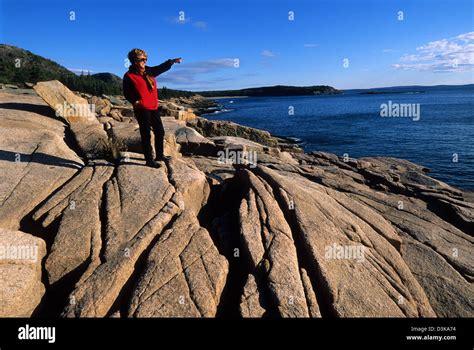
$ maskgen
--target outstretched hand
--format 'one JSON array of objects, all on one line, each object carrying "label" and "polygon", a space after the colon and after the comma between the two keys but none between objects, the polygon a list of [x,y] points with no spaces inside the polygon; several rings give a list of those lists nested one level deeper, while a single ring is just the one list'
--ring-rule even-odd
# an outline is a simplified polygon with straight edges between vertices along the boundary
[{"label": "outstretched hand", "polygon": [[180,58],[176,58],[172,60],[174,64],[175,63],[181,63],[182,59],[181,56]]}]

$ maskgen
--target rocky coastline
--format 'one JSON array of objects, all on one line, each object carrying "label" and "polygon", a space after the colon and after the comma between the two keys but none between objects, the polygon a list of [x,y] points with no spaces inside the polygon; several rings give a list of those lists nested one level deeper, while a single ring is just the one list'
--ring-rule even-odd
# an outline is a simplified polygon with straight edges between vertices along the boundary
[{"label": "rocky coastline", "polygon": [[[405,160],[385,157],[346,159],[324,152],[304,153],[298,144],[260,129],[200,117],[215,106],[211,100],[198,97],[160,101],[165,132],[165,153],[173,158],[158,169],[145,166],[137,123],[129,104],[117,96],[94,96],[72,92],[57,81],[36,83],[34,89],[0,89],[0,264],[2,280],[0,287],[0,317],[251,317],[262,318],[297,317],[473,317],[474,263],[472,256],[474,237],[474,199],[472,194],[429,177],[427,169]],[[78,112],[79,105],[94,105],[94,112]],[[66,106],[59,114],[57,106]]]}]

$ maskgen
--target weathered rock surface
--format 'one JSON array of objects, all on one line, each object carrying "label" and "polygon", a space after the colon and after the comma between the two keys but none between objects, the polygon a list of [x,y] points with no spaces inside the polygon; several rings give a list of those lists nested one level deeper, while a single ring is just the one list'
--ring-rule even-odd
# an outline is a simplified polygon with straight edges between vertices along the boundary
[{"label": "weathered rock surface", "polygon": [[[189,127],[186,127],[184,122],[167,117],[161,117],[165,131],[165,154],[176,156],[181,152],[185,154],[196,154],[209,156],[217,154],[217,150],[213,141],[202,136],[195,130]],[[141,142],[141,138],[138,123],[125,123],[109,122],[110,126],[108,131],[114,144],[117,145],[120,150],[125,151],[136,152],[143,153]],[[152,133],[152,143],[155,137]]]},{"label": "weathered rock surface", "polygon": [[200,134],[194,129],[189,127],[183,127],[178,129],[177,129],[175,133],[176,137],[176,142],[180,144],[182,153],[191,154],[195,154],[207,156],[216,156],[217,150],[215,143],[209,139],[206,138]]},{"label": "weathered rock surface", "polygon": [[209,120],[199,117],[197,119],[188,121],[187,125],[195,129],[201,134],[206,137],[231,136],[239,137],[262,144],[266,146],[275,147],[278,145],[277,139],[273,138],[268,131],[247,127],[234,123],[225,121],[213,120]]},{"label": "weathered rock surface", "polygon": [[20,221],[24,217],[53,192],[60,187],[84,165],[83,160],[65,143],[65,127],[63,123],[48,116],[52,115],[48,107],[40,98],[31,96],[19,96],[6,93],[1,93],[0,98],[0,179],[0,227],[16,230],[20,228]]},{"label": "weathered rock surface", "polygon": [[105,116],[110,113],[112,106],[111,102],[106,98],[102,98],[95,96],[93,96],[89,99],[88,100],[89,104],[94,106],[94,110],[97,116]]},{"label": "weathered rock surface", "polygon": [[75,94],[67,88],[67,87],[57,80],[51,80],[53,81],[38,82],[34,87],[35,90],[55,112],[57,116],[62,118],[70,124],[78,122],[81,123],[98,123],[95,114],[91,110],[87,100]]},{"label": "weathered rock surface", "polygon": [[317,299],[315,292],[310,279],[307,272],[304,268],[301,268],[300,272],[303,285],[305,291],[305,295],[308,307],[310,317],[315,318],[320,318],[321,316],[320,308]]},{"label": "weathered rock surface", "polygon": [[[240,231],[248,257],[250,272],[261,275],[258,279],[265,279],[272,300],[279,315],[283,317],[305,317],[309,316],[304,290],[299,271],[297,254],[291,230],[285,218],[274,197],[271,187],[265,182],[250,172],[245,170],[242,176],[249,185],[249,191],[243,200],[239,209],[240,225]],[[256,271],[261,265],[260,271]],[[251,314],[256,313],[252,309]]]},{"label": "weathered rock surface", "polygon": [[215,109],[217,107],[217,103],[212,100],[199,95],[193,95],[195,96],[187,97],[182,96],[180,97],[172,98],[168,101],[181,107],[186,108],[193,111],[197,115],[204,114],[202,113],[207,113],[211,110]]},{"label": "weathered rock surface", "polygon": [[259,152],[263,152],[264,146],[256,142],[248,140],[244,138],[232,136],[220,136],[218,137],[212,137],[211,140],[215,143],[219,150],[226,150],[226,149],[230,150],[251,152],[252,151]]},{"label": "weathered rock surface", "polygon": [[228,164],[221,160],[216,157],[206,156],[191,156],[186,159],[192,160],[198,169],[205,173],[206,175],[213,184],[220,184],[225,180],[233,177],[235,170],[232,164]]},{"label": "weathered rock surface", "polygon": [[178,206],[179,200],[174,196],[161,208],[160,212],[142,227],[131,240],[126,242],[119,247],[114,255],[100,265],[89,275],[83,276],[76,286],[70,297],[71,302],[65,309],[64,315],[68,317],[102,317],[107,316],[123,288],[134,272],[134,267],[140,257],[152,241],[172,219],[180,210]]},{"label": "weathered rock surface", "polygon": [[16,231],[0,228],[0,317],[29,317],[37,307],[41,300],[45,291],[44,285],[41,281],[41,262],[46,253],[46,243],[41,239],[20,231]]},{"label": "weathered rock surface", "polygon": [[189,108],[185,108],[170,101],[160,101],[160,114],[164,116],[170,116],[178,120],[186,121],[190,121],[196,119],[197,117],[193,112],[193,110]]},{"label": "weathered rock surface", "polygon": [[88,159],[98,159],[111,157],[112,151],[108,136],[102,124],[98,123],[71,123],[70,129],[75,137],[76,142],[84,155]]},{"label": "weathered rock surface", "polygon": [[78,145],[84,155],[88,159],[105,158],[110,157],[112,152],[108,137],[103,126],[97,119],[94,111],[97,106],[98,110],[98,115],[105,115],[110,111],[110,102],[107,104],[104,99],[96,98],[92,98],[89,105],[89,101],[75,94],[59,81],[53,80],[54,81],[40,82],[33,86],[35,90],[51,108],[53,108],[56,116],[61,118],[68,123]]},{"label": "weathered rock surface", "polygon": [[[473,315],[474,309],[471,301],[474,295],[472,283],[473,262],[469,255],[474,243],[469,226],[473,223],[468,219],[472,212],[472,200],[462,192],[427,176],[423,168],[406,161],[390,158],[368,158],[344,162],[333,155],[318,152],[311,155],[293,154],[302,164],[298,167],[273,164],[268,165],[288,174],[301,175],[306,178],[343,193],[361,203],[364,207],[373,209],[385,218],[395,230],[401,241],[400,250],[402,257],[411,270],[425,292],[437,316],[451,317]],[[426,195],[426,193],[443,194],[445,203],[443,207],[438,206],[436,197]],[[461,221],[458,216],[451,214],[457,211],[456,207],[461,208],[467,213]],[[447,286],[450,286],[450,295],[456,295],[451,301],[446,292]],[[451,210],[445,210],[449,204]],[[437,271],[443,271],[439,276]]]},{"label": "weathered rock surface", "polygon": [[45,265],[50,284],[55,283],[69,273],[85,264],[91,268],[100,264],[101,238],[101,226],[100,209],[103,184],[113,175],[114,167],[110,164],[96,164],[92,163],[83,168],[81,172],[58,191],[35,212],[33,219],[38,220],[45,214],[43,225],[47,226],[59,216],[61,215],[59,227]]},{"label": "weathered rock surface", "polygon": [[[109,133],[111,143],[115,146],[118,151],[122,151],[136,153],[143,153],[143,148],[141,142],[141,138],[138,123],[109,123],[111,124],[108,130],[108,135]],[[167,132],[166,125],[165,123],[164,154],[176,157],[180,157],[180,146],[177,144],[175,135],[171,132]],[[154,145],[154,134],[152,132],[151,140]]]},{"label": "weathered rock surface", "polygon": [[[135,163],[118,165],[113,177],[114,168],[111,164],[92,162],[43,205],[38,210],[33,217],[38,220],[42,217],[44,225],[48,225],[61,215],[59,229],[47,260],[46,265],[50,283],[56,282],[70,272],[88,263],[87,267],[71,296],[72,304],[65,309],[65,316],[106,316],[134,271],[134,266],[153,240],[161,231],[181,210],[186,209],[186,221],[194,217],[194,222],[198,211],[206,202],[209,192],[209,187],[205,175],[191,163],[187,163],[179,159],[172,159],[166,168],[155,169],[144,166],[144,162],[138,154],[130,154]],[[215,314],[219,295],[225,282],[226,268],[224,257],[222,271],[215,287],[215,305],[203,314],[208,315]],[[209,236],[196,233],[195,244],[205,244],[210,247],[211,241]],[[102,202],[102,188],[105,189]],[[106,213],[101,213],[101,205]],[[185,313],[180,316],[191,316]],[[137,206],[137,202],[145,204]],[[191,230],[182,233],[189,234]],[[83,217],[89,218],[84,222]]]},{"label": "weathered rock surface", "polygon": [[186,209],[191,210],[196,216],[200,210],[207,202],[210,192],[210,188],[207,180],[205,174],[196,167],[193,162],[176,158],[172,158],[168,163],[169,179],[178,192],[182,194]]},{"label": "weathered rock surface", "polygon": [[240,307],[240,315],[245,318],[259,318],[264,316],[266,311],[265,306],[264,308],[265,303],[264,299],[257,286],[254,275],[250,274],[245,284],[241,298]]},{"label": "weathered rock surface", "polygon": [[149,253],[145,267],[131,298],[128,313],[129,317],[212,317],[216,315],[219,299],[226,281],[228,266],[227,260],[218,251],[214,245],[207,230],[200,226],[193,212],[185,210],[176,220],[169,229],[162,234]]},{"label": "weathered rock surface", "polygon": [[[0,96],[0,147],[4,155],[0,160],[0,173],[5,180],[0,185],[0,227],[43,235],[41,225],[50,235],[43,265],[21,263],[21,270],[11,270],[12,262],[0,260],[0,268],[7,268],[9,277],[0,289],[5,296],[15,294],[14,302],[2,311],[5,316],[30,315],[42,299],[41,266],[47,273],[46,297],[53,288],[66,283],[69,302],[58,300],[65,317],[207,317],[234,315],[245,317],[470,317],[474,315],[473,297],[474,263],[471,254],[473,248],[474,196],[429,177],[425,168],[403,160],[388,158],[343,159],[325,152],[302,153],[285,151],[269,133],[200,118],[187,123],[172,116],[162,118],[166,133],[165,153],[175,156],[158,168],[146,167],[143,157],[138,127],[125,102],[119,106],[105,95],[99,119],[92,123],[60,122],[39,97],[32,95],[13,95],[2,92]],[[219,150],[255,151],[257,164],[231,164],[213,153]],[[108,154],[91,151],[101,140],[114,148],[113,163]],[[17,236],[1,235],[0,242],[14,242]],[[37,239],[21,232],[20,237],[33,241]],[[14,162],[17,153],[28,162]]]},{"label": "weathered rock surface", "polygon": [[[313,284],[324,289],[323,301],[328,315],[343,317],[382,316],[406,316],[410,317],[427,316],[435,316],[423,291],[396,249],[399,244],[399,238],[394,229],[377,213],[360,205],[343,194],[329,190],[304,178],[295,176],[287,177],[265,167],[258,167],[255,171],[258,176],[268,182],[270,186],[279,192],[274,195],[279,199],[279,204],[291,222],[293,234],[297,236],[298,252],[311,269],[308,273]],[[335,246],[341,247],[354,246],[361,250],[362,254],[355,256],[346,256],[341,259],[327,255],[328,250]],[[286,263],[297,260],[287,253],[281,255],[286,257]],[[296,262],[296,272],[291,273],[291,277],[301,280]],[[302,301],[306,304],[302,285]],[[294,295],[294,305],[300,295]],[[275,265],[270,258],[270,265],[273,269]],[[276,274],[281,278],[285,275],[281,272]]]},{"label": "weathered rock surface", "polygon": [[128,165],[120,165],[117,170],[117,174],[106,184],[105,204],[106,218],[105,235],[102,249],[103,253],[101,264],[80,279],[71,295],[74,302],[67,306],[65,312],[65,316],[92,316],[97,317],[106,316],[125,285],[134,272],[134,268],[139,258],[158,234],[184,207],[182,199],[170,183],[163,168],[156,169],[142,166],[138,163]]}]

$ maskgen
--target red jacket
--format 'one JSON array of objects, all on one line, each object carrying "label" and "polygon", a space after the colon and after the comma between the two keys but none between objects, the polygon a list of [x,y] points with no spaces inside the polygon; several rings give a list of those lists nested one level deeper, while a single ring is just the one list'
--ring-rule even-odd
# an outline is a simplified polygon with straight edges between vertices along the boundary
[{"label": "red jacket", "polygon": [[[124,76],[123,81],[123,90],[125,98],[136,108],[141,108],[151,110],[155,110],[159,107],[158,98],[157,86],[155,77],[169,70],[173,64],[173,60],[168,60],[157,66],[152,67],[146,66],[145,70],[148,75],[151,76],[154,82],[152,90],[150,89],[144,76],[134,72],[132,66]],[[135,104],[138,100],[139,104]]]}]

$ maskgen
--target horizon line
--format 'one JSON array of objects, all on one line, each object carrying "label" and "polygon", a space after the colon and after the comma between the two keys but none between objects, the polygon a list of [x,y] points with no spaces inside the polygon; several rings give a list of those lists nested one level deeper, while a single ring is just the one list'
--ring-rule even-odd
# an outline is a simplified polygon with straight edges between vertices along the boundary
[{"label": "horizon line", "polygon": [[340,89],[335,87],[331,85],[322,84],[314,85],[301,85],[303,86],[295,85],[282,85],[284,84],[269,85],[250,87],[229,89],[211,90],[184,90],[176,88],[172,88],[164,85],[162,86],[170,89],[177,90],[195,92],[216,92],[223,91],[240,90],[267,87],[285,86],[292,87],[296,87],[300,88],[316,86],[328,86],[340,91],[355,90],[366,90],[377,89],[396,88],[419,87],[429,87],[454,86],[463,86],[474,85],[474,81],[473,83],[463,84],[447,84],[425,85],[401,85],[387,86],[383,86],[364,88],[352,88]]}]

